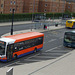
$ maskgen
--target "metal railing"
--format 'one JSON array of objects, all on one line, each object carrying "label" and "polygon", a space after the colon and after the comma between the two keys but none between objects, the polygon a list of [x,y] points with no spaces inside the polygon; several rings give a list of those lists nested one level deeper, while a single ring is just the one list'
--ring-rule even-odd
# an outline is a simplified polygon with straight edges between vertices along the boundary
[{"label": "metal railing", "polygon": [[56,24],[64,26],[65,24],[66,26],[66,20],[58,19],[54,20],[50,19],[52,20],[47,20],[40,22],[42,21],[36,22],[34,24],[34,29],[43,29],[44,27],[45,24],[47,27],[51,26],[55,26]]}]

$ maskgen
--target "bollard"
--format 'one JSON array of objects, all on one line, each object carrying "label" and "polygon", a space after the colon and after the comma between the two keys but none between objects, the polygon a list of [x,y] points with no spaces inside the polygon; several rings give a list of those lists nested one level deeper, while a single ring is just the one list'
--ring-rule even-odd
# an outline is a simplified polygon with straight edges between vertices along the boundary
[{"label": "bollard", "polygon": [[10,68],[6,73],[6,75],[13,75],[13,68]]}]

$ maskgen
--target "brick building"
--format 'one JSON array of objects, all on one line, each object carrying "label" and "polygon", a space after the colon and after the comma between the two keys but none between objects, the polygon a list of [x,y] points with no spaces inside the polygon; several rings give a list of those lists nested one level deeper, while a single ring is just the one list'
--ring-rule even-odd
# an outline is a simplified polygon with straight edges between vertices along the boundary
[{"label": "brick building", "polygon": [[0,7],[1,5],[0,9],[0,13],[4,13],[4,0],[0,0]]},{"label": "brick building", "polygon": [[67,1],[66,4],[66,10],[69,10],[71,12],[75,12],[75,0],[65,0]]},{"label": "brick building", "polygon": [[39,12],[61,12],[61,13],[65,11],[66,2],[65,1],[57,0],[56,1],[50,0],[41,0],[39,4]]},{"label": "brick building", "polygon": [[5,0],[4,3],[4,12],[2,13],[12,13],[12,9],[14,9],[14,13],[23,13],[23,7],[24,3],[23,5],[23,0]]},{"label": "brick building", "polygon": [[12,9],[14,9],[14,13],[23,13],[23,7],[24,3],[23,0],[0,0],[0,7],[1,5],[0,9],[0,13],[4,13],[9,14],[7,13],[12,13]]},{"label": "brick building", "polygon": [[66,11],[64,10],[68,10],[72,12],[75,12],[75,7],[74,9],[75,3],[75,1],[73,0],[0,0],[0,13],[4,13],[9,14],[7,13],[12,13],[12,9],[16,10],[13,12],[16,13],[26,13],[39,12],[50,13],[48,12],[57,13],[62,13]]},{"label": "brick building", "polygon": [[38,12],[39,0],[24,0],[24,6],[23,13],[27,13]]}]

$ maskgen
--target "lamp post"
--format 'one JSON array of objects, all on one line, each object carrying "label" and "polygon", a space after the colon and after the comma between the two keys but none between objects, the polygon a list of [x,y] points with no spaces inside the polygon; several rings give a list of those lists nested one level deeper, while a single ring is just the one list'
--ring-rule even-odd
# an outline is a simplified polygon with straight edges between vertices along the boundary
[{"label": "lamp post", "polygon": [[11,35],[13,35],[13,25],[14,13],[14,8],[12,11],[12,20],[11,31]]},{"label": "lamp post", "polygon": [[[32,23],[34,20],[34,12],[35,0],[33,0],[33,6],[32,17]],[[32,28],[31,26],[31,30],[32,32]]]}]

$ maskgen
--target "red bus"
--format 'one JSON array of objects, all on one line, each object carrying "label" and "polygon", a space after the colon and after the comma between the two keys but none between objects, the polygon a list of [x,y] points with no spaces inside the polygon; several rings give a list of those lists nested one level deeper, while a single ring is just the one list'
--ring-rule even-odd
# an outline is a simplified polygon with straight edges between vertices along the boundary
[{"label": "red bus", "polygon": [[25,33],[19,34],[14,35],[6,36],[2,38],[0,38],[0,61],[6,62],[4,61],[10,61],[10,60],[18,58],[31,53],[36,52],[42,49],[43,48],[44,34],[43,33],[35,32],[29,32]]}]

